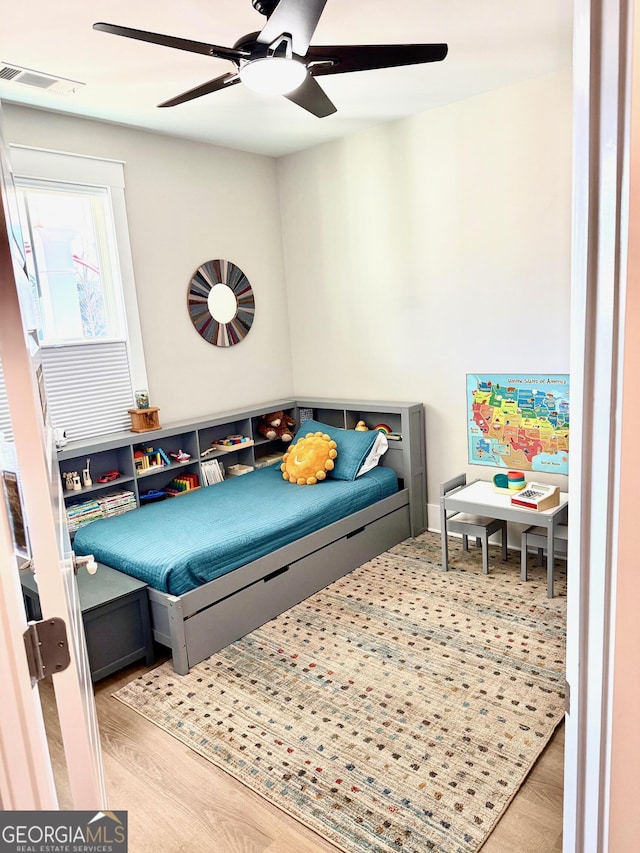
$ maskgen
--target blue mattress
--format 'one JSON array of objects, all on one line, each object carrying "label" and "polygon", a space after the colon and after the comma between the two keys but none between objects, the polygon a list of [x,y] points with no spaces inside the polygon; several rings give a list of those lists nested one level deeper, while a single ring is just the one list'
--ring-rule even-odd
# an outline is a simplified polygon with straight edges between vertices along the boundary
[{"label": "blue mattress", "polygon": [[353,481],[327,480],[314,486],[297,486],[283,480],[278,466],[274,465],[226,480],[221,483],[138,509],[120,516],[95,521],[79,529],[74,540],[74,551],[79,555],[93,554],[96,560],[142,580],[157,590],[180,595],[395,493],[398,488],[397,477],[391,468],[377,467]]}]

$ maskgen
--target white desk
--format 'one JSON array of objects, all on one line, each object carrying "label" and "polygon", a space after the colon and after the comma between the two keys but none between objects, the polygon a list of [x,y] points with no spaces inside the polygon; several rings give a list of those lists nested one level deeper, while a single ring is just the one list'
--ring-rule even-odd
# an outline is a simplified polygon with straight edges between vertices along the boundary
[{"label": "white desk", "polygon": [[540,512],[511,505],[511,495],[495,492],[492,481],[477,480],[469,484],[452,491],[442,497],[440,505],[443,570],[448,571],[448,548],[447,513],[453,511],[482,515],[526,525],[536,524],[547,529],[547,596],[553,598],[553,583],[554,551],[553,544],[556,525],[567,520],[568,510],[568,493],[560,492],[560,505]]}]

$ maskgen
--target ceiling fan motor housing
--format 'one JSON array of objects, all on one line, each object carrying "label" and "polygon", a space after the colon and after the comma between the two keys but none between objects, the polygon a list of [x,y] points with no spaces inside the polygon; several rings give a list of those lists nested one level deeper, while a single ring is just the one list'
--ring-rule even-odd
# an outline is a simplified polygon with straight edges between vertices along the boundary
[{"label": "ceiling fan motor housing", "polygon": [[259,13],[264,15],[268,17],[272,14],[278,4],[279,0],[251,0],[253,6]]}]

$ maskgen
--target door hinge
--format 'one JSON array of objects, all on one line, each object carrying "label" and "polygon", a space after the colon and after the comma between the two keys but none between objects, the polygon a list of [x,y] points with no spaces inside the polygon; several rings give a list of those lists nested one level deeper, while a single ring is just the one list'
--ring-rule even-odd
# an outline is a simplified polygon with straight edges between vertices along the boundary
[{"label": "door hinge", "polygon": [[64,670],[70,665],[70,656],[65,621],[57,616],[36,622],[29,622],[27,629],[23,635],[32,686],[47,676]]}]

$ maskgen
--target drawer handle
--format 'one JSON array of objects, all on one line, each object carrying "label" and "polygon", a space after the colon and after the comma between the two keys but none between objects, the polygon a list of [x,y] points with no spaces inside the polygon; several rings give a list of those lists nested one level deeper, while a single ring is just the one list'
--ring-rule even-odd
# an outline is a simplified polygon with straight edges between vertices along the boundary
[{"label": "drawer handle", "polygon": [[286,566],[282,567],[267,575],[262,579],[266,583],[283,574],[289,570],[290,566],[286,565]]},{"label": "drawer handle", "polygon": [[367,528],[364,526],[361,527],[347,534],[346,537],[348,539],[360,534],[361,533]]}]

